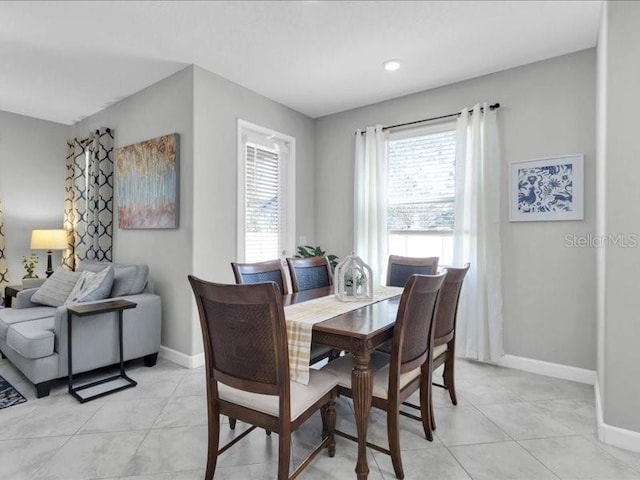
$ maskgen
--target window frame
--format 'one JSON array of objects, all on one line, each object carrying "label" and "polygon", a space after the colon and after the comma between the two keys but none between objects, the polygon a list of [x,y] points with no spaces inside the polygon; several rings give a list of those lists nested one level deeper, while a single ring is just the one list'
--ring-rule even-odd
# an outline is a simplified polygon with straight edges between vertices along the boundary
[{"label": "window frame", "polygon": [[[388,150],[391,142],[394,141],[436,134],[450,131],[457,132],[457,127],[456,120],[442,122],[435,124],[423,126],[405,128],[400,130],[390,132],[386,141],[387,145],[387,163],[388,161]],[[453,237],[454,229],[448,230],[392,230],[387,226],[386,236],[388,246],[390,243],[390,235],[421,236],[430,236]],[[391,204],[389,198],[386,199],[387,210]],[[454,179],[456,173],[455,162],[454,164]],[[454,189],[454,203],[455,201],[455,187]],[[387,171],[387,182],[389,174]]]},{"label": "window frame", "polygon": [[293,254],[295,247],[295,225],[296,203],[295,175],[296,141],[295,137],[237,118],[237,224],[236,257],[239,262],[246,262],[246,143],[255,144],[269,150],[285,148],[278,157],[278,164],[281,181],[280,190],[281,196],[280,202],[282,207],[280,214],[280,222],[284,227],[279,236],[279,249],[278,258]]}]

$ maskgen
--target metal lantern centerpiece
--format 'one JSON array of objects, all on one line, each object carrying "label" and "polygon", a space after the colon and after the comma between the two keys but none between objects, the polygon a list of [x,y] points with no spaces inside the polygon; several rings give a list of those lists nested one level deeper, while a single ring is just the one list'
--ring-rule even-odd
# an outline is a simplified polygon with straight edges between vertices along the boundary
[{"label": "metal lantern centerpiece", "polygon": [[373,280],[372,269],[357,255],[353,253],[343,259],[335,268],[334,276],[335,296],[342,301],[369,301],[373,299]]}]

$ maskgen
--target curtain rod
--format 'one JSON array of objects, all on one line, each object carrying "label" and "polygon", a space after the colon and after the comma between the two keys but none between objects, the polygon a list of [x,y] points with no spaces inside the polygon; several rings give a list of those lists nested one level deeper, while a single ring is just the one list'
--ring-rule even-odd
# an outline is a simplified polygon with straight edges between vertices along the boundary
[{"label": "curtain rod", "polygon": [[[415,124],[437,120],[453,117],[456,117],[460,115],[460,111],[456,113],[453,113],[445,115],[424,119],[419,120],[405,123],[392,125],[383,127],[382,130],[386,130]],[[489,106],[489,110],[494,110],[500,108],[500,103],[496,103]],[[485,110],[481,106],[481,111]],[[361,133],[364,133],[364,130],[361,130]],[[472,114],[473,110],[468,113]]]}]

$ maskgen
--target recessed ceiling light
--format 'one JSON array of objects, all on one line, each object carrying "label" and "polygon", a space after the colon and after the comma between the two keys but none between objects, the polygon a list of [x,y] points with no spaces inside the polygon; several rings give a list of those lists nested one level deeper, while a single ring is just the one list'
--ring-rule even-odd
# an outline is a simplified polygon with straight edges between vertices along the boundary
[{"label": "recessed ceiling light", "polygon": [[384,62],[383,66],[385,70],[390,71],[396,71],[400,68],[400,64],[399,60],[388,60]]}]

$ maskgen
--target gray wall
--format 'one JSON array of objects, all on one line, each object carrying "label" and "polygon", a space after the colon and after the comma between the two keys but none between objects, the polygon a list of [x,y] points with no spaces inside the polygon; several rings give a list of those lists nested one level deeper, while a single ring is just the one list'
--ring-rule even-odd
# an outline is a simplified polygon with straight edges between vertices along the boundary
[{"label": "gray wall", "polygon": [[[314,156],[314,124],[312,119],[199,67],[194,67],[194,143],[195,147],[194,212],[193,270],[200,277],[220,282],[234,282],[230,262],[236,260],[237,196],[237,118],[295,137],[296,143],[296,243],[301,235],[312,242],[314,238],[314,187],[315,183]],[[199,328],[195,328],[193,341],[196,349],[201,349]]]},{"label": "gray wall", "polygon": [[162,344],[187,355],[202,353],[201,335],[193,296],[186,278],[189,273],[217,282],[234,282],[229,262],[236,260],[236,174],[237,166],[236,121],[240,118],[296,137],[297,179],[297,234],[314,238],[314,134],[313,121],[305,116],[196,66],[191,66],[131,96],[77,124],[73,130],[80,136],[101,125],[115,129],[115,147],[126,145],[173,132],[180,133],[181,146],[180,159],[180,228],[175,230],[122,230],[117,227],[117,210],[115,214],[114,243],[114,258],[120,262],[143,262],[149,264],[152,279],[163,298],[163,329]]},{"label": "gray wall", "polygon": [[[70,132],[70,126],[6,112],[0,111],[0,198],[3,202],[5,246],[11,284],[20,284],[25,271],[21,262],[21,256],[31,253],[29,247],[31,230],[41,228],[62,228],[64,208],[64,187],[66,140]],[[46,263],[46,251],[34,251],[40,258],[35,274],[41,277],[45,277]],[[53,268],[60,264],[60,252],[53,252]]]},{"label": "gray wall", "polygon": [[[640,207],[636,174],[640,176],[640,145],[638,141],[638,113],[640,109],[640,32],[637,27],[640,23],[640,4],[633,2],[608,2],[604,28],[599,49],[600,59],[600,95],[606,99],[606,109],[599,110],[599,148],[606,171],[599,193],[598,201],[603,205],[604,234],[640,235]],[[604,300],[600,347],[601,367],[605,370],[599,372],[604,400],[604,423],[640,432],[640,415],[638,411],[640,350],[637,345],[640,334],[638,280],[640,268],[640,256],[637,248],[622,248],[610,246],[604,250],[606,268],[598,272],[603,276],[601,296]]]},{"label": "gray wall", "polygon": [[180,196],[179,228],[164,230],[123,230],[118,227],[117,196],[115,197],[114,228],[114,261],[125,263],[147,263],[150,268],[150,277],[154,283],[157,291],[163,298],[162,307],[163,322],[162,329],[162,345],[186,354],[191,352],[191,329],[192,305],[191,294],[186,277],[191,271],[193,243],[193,67],[188,67],[74,125],[74,135],[84,137],[92,130],[102,126],[115,129],[115,147],[124,146],[167,134],[176,133],[180,134],[179,182]]},{"label": "gray wall", "polygon": [[[586,235],[595,231],[595,98],[596,60],[595,50],[591,49],[486,76],[318,119],[316,123],[316,239],[325,249],[342,257],[352,249],[353,223],[353,158],[355,129],[378,123],[388,125],[456,112],[480,101],[499,102],[503,105],[498,114],[501,133],[502,167],[502,244],[505,352],[509,354],[594,370],[596,366],[595,275],[595,253],[591,249],[565,248],[565,234]],[[508,223],[508,168],[509,162],[572,153],[585,153],[585,221]]]}]

